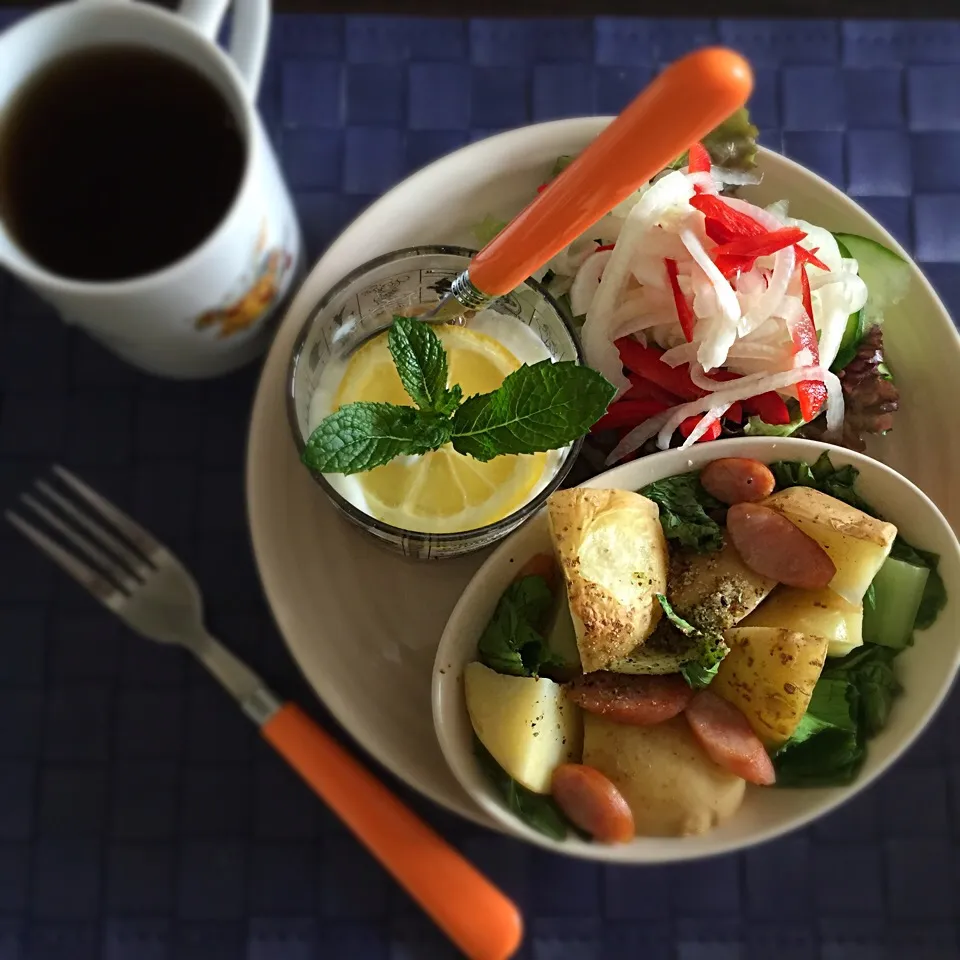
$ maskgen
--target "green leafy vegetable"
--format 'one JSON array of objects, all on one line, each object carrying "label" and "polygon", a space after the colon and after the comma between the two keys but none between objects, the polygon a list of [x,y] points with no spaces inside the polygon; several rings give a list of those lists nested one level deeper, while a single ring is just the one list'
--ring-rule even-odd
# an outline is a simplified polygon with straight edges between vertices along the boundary
[{"label": "green leafy vegetable", "polygon": [[[851,465],[835,468],[830,459],[829,454],[825,452],[812,466],[802,461],[781,461],[770,465],[776,481],[776,490],[792,486],[810,486],[843,501],[873,517],[881,518],[879,513],[857,493],[854,488],[860,472]],[[932,625],[947,602],[946,590],[938,569],[939,558],[937,554],[915,548],[902,537],[898,535],[891,550],[890,557],[930,569],[930,574],[926,583],[914,627],[919,630],[925,629]]]},{"label": "green leafy vegetable", "polygon": [[829,455],[826,451],[812,466],[803,461],[780,461],[769,465],[774,475],[777,490],[793,486],[805,486],[817,489],[877,518],[877,513],[859,495],[854,488],[860,472],[851,465],[835,468],[830,459]]},{"label": "green leafy vegetable", "polygon": [[786,424],[768,424],[758,416],[750,416],[744,430],[744,434],[748,436],[768,436],[783,437],[790,436],[805,423],[802,416]]},{"label": "green leafy vegetable", "polygon": [[383,465],[398,456],[423,454],[452,441],[457,452],[485,461],[504,454],[529,454],[563,447],[582,436],[605,411],[616,393],[615,388],[598,372],[571,361],[556,363],[546,360],[532,366],[524,365],[508,376],[497,390],[462,401],[461,386],[447,387],[448,364],[442,343],[427,323],[408,317],[395,317],[387,341],[404,388],[421,409],[401,405],[362,402],[347,404],[323,420],[310,436],[302,456],[303,463],[317,472],[359,473]]},{"label": "green leafy vegetable", "polygon": [[475,736],[474,741],[475,755],[485,775],[503,799],[506,807],[523,822],[554,840],[562,840],[566,838],[572,826],[556,804],[550,797],[534,793],[513,780],[499,765]]},{"label": "green leafy vegetable", "polygon": [[567,168],[573,161],[576,157],[569,155],[560,155],[557,159],[551,171],[550,178],[551,180],[555,178]]},{"label": "green leafy vegetable", "polygon": [[[757,140],[760,131],[751,122],[747,108],[741,108],[702,139],[701,143],[709,154],[713,164],[729,169],[748,171],[756,168]],[[685,152],[669,165],[668,169],[679,169],[687,165],[689,153]]]},{"label": "green leafy vegetable", "polygon": [[473,227],[472,232],[475,238],[482,248],[485,246],[506,227],[507,221],[497,219],[488,214],[484,218],[481,222]]},{"label": "green leafy vegetable", "polygon": [[440,414],[425,412],[412,407],[381,403],[358,402],[346,405],[322,421],[310,437],[302,455],[303,463],[317,472],[351,474],[368,470],[387,463],[398,456],[422,454],[440,447],[451,440],[451,426],[448,418]]},{"label": "green leafy vegetable", "polygon": [[947,596],[945,585],[939,571],[939,554],[914,548],[898,534],[889,556],[917,566],[925,566],[930,570],[914,625],[914,629],[921,630],[926,629],[933,624],[946,604]]},{"label": "green leafy vegetable", "polygon": [[555,363],[545,360],[530,366],[525,366],[506,377],[500,387],[491,393],[470,397],[456,410],[452,422],[453,449],[482,461],[504,454],[528,454],[562,447],[585,433],[606,409],[616,393],[615,388],[598,372],[570,361]]},{"label": "green leafy vegetable", "polygon": [[446,353],[441,341],[430,325],[407,317],[396,316],[389,333],[388,345],[401,381],[407,393],[422,410],[447,414],[452,413],[460,403],[462,396],[461,388],[457,385],[451,389],[447,388],[448,365]]},{"label": "green leafy vegetable", "polygon": [[484,630],[478,644],[478,657],[483,664],[499,673],[517,676],[539,676],[543,667],[558,667],[563,665],[562,659],[550,650],[540,631],[552,606],[553,596],[545,580],[538,576],[526,576],[512,584],[501,597],[492,618]]},{"label": "green leafy vegetable", "polygon": [[718,550],[723,546],[723,531],[717,520],[707,512],[722,513],[723,505],[704,490],[696,473],[688,473],[663,479],[648,485],[639,492],[657,503],[660,508],[660,521],[665,537],[698,552],[710,552]]},{"label": "green leafy vegetable", "polygon": [[816,685],[806,714],[794,734],[776,755],[777,783],[782,786],[829,786],[850,783],[859,773],[866,751],[866,742],[887,724],[893,701],[901,689],[891,666],[895,651],[872,644],[865,644],[844,657],[829,661]]},{"label": "green leafy vegetable", "polygon": [[729,652],[729,648],[719,632],[701,630],[678,615],[664,595],[657,593],[657,598],[666,617],[675,629],[685,636],[696,639],[696,645],[691,653],[691,657],[680,665],[679,671],[691,688],[700,689],[709,685],[716,675],[721,661]]}]

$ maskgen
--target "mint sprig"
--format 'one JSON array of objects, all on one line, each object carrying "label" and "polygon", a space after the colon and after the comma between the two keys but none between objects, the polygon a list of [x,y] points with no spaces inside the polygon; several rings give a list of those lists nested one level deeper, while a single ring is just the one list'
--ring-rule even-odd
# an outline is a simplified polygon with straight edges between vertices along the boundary
[{"label": "mint sprig", "polygon": [[451,390],[447,388],[448,369],[446,353],[440,340],[428,324],[406,317],[396,317],[388,338],[388,345],[403,386],[407,393],[422,410],[451,414],[457,407],[462,397],[461,388],[456,384]]},{"label": "mint sprig", "polygon": [[452,438],[455,451],[483,461],[505,454],[528,454],[562,447],[587,431],[606,409],[615,392],[609,382],[594,370],[569,362],[553,363],[548,359],[529,366],[525,365],[506,377],[497,391],[468,398],[453,414]]},{"label": "mint sprig", "polygon": [[503,454],[530,454],[563,447],[580,437],[603,415],[617,390],[598,372],[571,362],[542,361],[532,366],[524,365],[508,376],[497,390],[463,400],[460,385],[447,386],[448,370],[446,351],[430,324],[412,318],[396,316],[388,336],[388,345],[403,386],[417,407],[380,403],[358,402],[345,405],[326,418],[313,430],[302,455],[303,462],[315,472],[353,474],[379,467],[398,457],[424,454],[452,442],[456,451],[484,462]]}]

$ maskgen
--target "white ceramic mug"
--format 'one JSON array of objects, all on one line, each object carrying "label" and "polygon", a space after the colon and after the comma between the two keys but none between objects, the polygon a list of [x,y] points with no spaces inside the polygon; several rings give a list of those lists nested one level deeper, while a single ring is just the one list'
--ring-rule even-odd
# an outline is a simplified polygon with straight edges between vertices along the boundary
[{"label": "white ceramic mug", "polygon": [[86,48],[111,44],[146,47],[176,57],[201,72],[224,97],[246,144],[246,164],[235,199],[219,224],[199,247],[163,270],[116,282],[85,282],[58,276],[37,264],[18,246],[0,219],[0,262],[59,311],[67,322],[77,324],[125,360],[149,372],[177,378],[199,378],[220,375],[249,361],[265,348],[273,331],[271,321],[301,270],[302,244],[293,206],[254,104],[264,61],[269,23],[269,0],[235,0],[229,56],[214,42],[229,0],[185,0],[178,13],[128,0],[73,0],[33,14],[0,35],[0,112],[28,77],[57,58]]}]

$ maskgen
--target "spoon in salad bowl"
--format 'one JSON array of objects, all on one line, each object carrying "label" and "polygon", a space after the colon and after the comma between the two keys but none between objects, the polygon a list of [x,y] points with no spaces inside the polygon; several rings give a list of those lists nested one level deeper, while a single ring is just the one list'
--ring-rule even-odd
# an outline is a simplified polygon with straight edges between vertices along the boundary
[{"label": "spoon in salad bowl", "polygon": [[811,440],[754,436],[649,455],[551,497],[544,510],[500,545],[471,580],[447,622],[435,660],[432,691],[435,732],[450,769],[471,797],[505,832],[569,856],[623,863],[666,863],[736,851],[798,829],[856,795],[892,765],[920,735],[946,697],[960,664],[960,545],[946,518],[920,489],[885,464],[850,450]]},{"label": "spoon in salad bowl", "polygon": [[753,89],[753,74],[745,58],[727,48],[713,47],[696,51],[666,67],[577,158],[541,190],[540,194],[472,258],[468,268],[453,280],[450,291],[437,307],[422,319],[460,322],[465,311],[478,309],[492,299],[510,293],[588,228],[746,103]]}]

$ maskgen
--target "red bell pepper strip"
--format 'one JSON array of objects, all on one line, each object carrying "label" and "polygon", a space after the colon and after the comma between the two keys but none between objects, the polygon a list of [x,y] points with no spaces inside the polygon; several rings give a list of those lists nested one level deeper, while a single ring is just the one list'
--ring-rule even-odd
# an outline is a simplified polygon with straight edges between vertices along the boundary
[{"label": "red bell pepper strip", "polygon": [[664,404],[669,407],[681,404],[683,400],[654,383],[632,373],[628,376],[632,386],[619,399],[624,400],[654,400]]},{"label": "red bell pepper strip", "polygon": [[699,142],[692,144],[689,149],[688,156],[688,172],[693,173],[710,172],[711,166],[711,159],[709,154],[705,148]]},{"label": "red bell pepper strip", "polygon": [[[690,201],[691,205],[706,216],[705,229],[708,237],[720,246],[741,238],[758,237],[768,232],[764,227],[751,217],[732,208],[717,196],[705,194],[696,194]],[[795,250],[798,263],[807,263],[829,272],[829,267],[815,256],[816,250],[810,251],[796,243]]]},{"label": "red bell pepper strip", "polygon": [[723,276],[727,279],[731,279],[741,272],[746,272],[753,268],[757,257],[748,257],[725,255],[717,255],[714,261]]},{"label": "red bell pepper strip", "polygon": [[537,193],[539,194],[543,192],[550,184],[546,182],[541,184],[537,188]]},{"label": "red bell pepper strip", "polygon": [[745,214],[732,208],[717,196],[710,194],[700,194],[690,198],[690,204],[705,215],[708,221],[714,221],[713,227],[724,239],[717,239],[710,231],[708,225],[708,235],[718,243],[726,243],[738,238],[756,236],[767,232],[757,221]]},{"label": "red bell pepper strip", "polygon": [[[796,354],[805,349],[810,351],[813,363],[819,363],[819,349],[813,315],[811,291],[805,265],[801,264],[798,269],[800,274],[801,296],[804,314],[797,322],[792,325],[791,333]],[[811,380],[798,382],[797,387],[801,415],[805,421],[810,421],[819,413],[826,399],[826,388],[822,381]]]},{"label": "red bell pepper strip", "polygon": [[784,425],[790,423],[791,419],[788,408],[784,400],[773,390],[742,401],[743,411],[749,415],[759,416],[762,421],[771,425]]},{"label": "red bell pepper strip", "polygon": [[651,417],[668,409],[668,405],[652,400],[619,400],[610,406],[607,411],[591,428],[591,433],[623,427],[633,428]]},{"label": "red bell pepper strip", "polygon": [[[700,436],[696,442],[703,442],[715,440],[719,438],[721,431],[720,421],[714,417],[704,433]],[[679,427],[681,434],[687,439],[706,414],[702,415],[694,415],[683,420]]]},{"label": "red bell pepper strip", "polygon": [[718,246],[711,251],[711,257],[726,256],[757,257],[771,255],[785,248],[796,244],[806,237],[806,233],[798,228],[794,227],[785,227],[780,229],[749,237],[741,237]]},{"label": "red bell pepper strip", "polygon": [[664,260],[668,279],[671,287],[679,321],[684,335],[688,342],[692,342],[696,319],[691,306],[682,291],[679,285],[677,261],[668,258]]},{"label": "red bell pepper strip", "polygon": [[795,249],[798,264],[809,264],[817,267],[825,271],[829,272],[830,268],[815,256],[819,249],[809,250],[803,247],[798,244]]},{"label": "red bell pepper strip", "polygon": [[742,405],[740,401],[736,401],[730,405],[723,418],[739,424],[742,423],[743,415]]},{"label": "red bell pepper strip", "polygon": [[613,250],[615,247],[615,243],[610,243],[612,244],[599,245],[594,252],[600,252]]},{"label": "red bell pepper strip", "polygon": [[661,361],[662,351],[644,346],[631,337],[625,337],[615,341],[622,361],[627,369],[644,379],[650,381],[683,400],[692,400],[700,398],[706,394],[691,381],[687,366],[672,368]]}]

